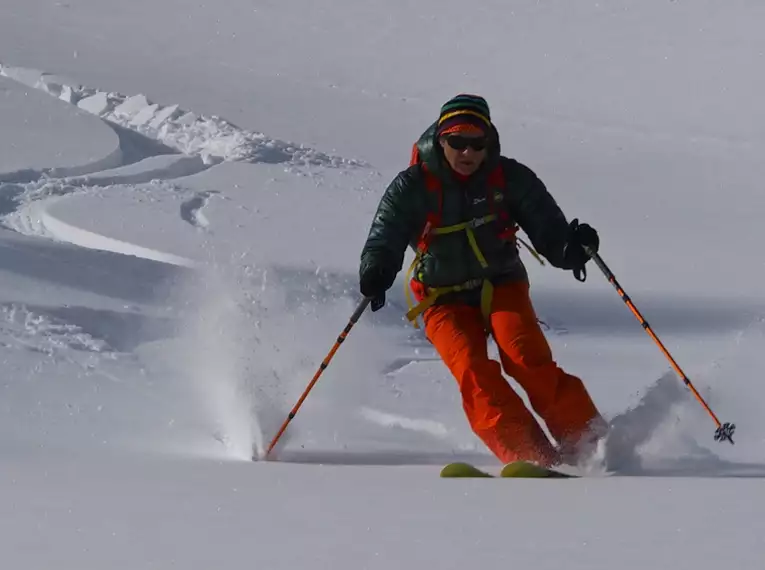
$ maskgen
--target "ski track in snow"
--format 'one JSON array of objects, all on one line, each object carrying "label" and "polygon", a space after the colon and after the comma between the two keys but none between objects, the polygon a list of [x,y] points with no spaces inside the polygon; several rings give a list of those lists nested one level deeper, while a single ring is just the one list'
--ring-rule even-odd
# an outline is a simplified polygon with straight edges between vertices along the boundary
[{"label": "ski track in snow", "polygon": [[[285,171],[300,176],[316,176],[319,168],[369,168],[364,162],[332,155],[298,145],[270,138],[261,133],[244,130],[219,117],[199,115],[175,105],[161,105],[150,101],[143,95],[125,95],[73,84],[57,76],[33,69],[9,66],[0,63],[0,75],[39,90],[99,117],[118,134],[123,163],[110,169],[57,178],[57,171],[49,171],[17,173],[16,179],[0,183],[0,224],[22,234],[62,240],[85,247],[92,247],[185,266],[194,266],[193,261],[79,230],[47,213],[46,205],[65,196],[104,191],[117,186],[152,184],[152,190],[184,192],[183,188],[166,181],[198,173],[223,161],[233,161],[284,165]],[[201,230],[207,230],[210,224],[202,211],[215,191],[193,193],[182,203],[179,214],[184,221]]]},{"label": "ski track in snow", "polygon": [[387,428],[395,428],[413,431],[427,434],[440,439],[447,439],[450,434],[449,430],[443,423],[431,420],[404,417],[399,415],[381,411],[366,407],[362,407],[359,412],[361,416],[371,422]]},{"label": "ski track in snow", "polygon": [[[75,170],[63,168],[7,173],[0,177],[0,225],[21,234],[66,242],[85,248],[98,249],[184,267],[196,267],[196,261],[125,242],[76,227],[52,214],[49,209],[52,204],[75,195],[96,195],[116,191],[180,194],[179,218],[200,230],[209,231],[210,223],[202,211],[216,192],[187,189],[171,180],[198,174],[224,161],[282,165],[288,174],[321,178],[321,168],[338,169],[369,168],[366,164],[267,137],[261,133],[246,131],[218,117],[198,115],[174,105],[162,105],[151,102],[143,95],[129,96],[72,84],[55,76],[31,69],[12,67],[0,63],[0,75],[43,92],[97,116],[118,135],[119,147],[117,151],[85,168]],[[37,352],[56,362],[65,361],[85,368],[98,367],[97,361],[118,357],[107,341],[92,336],[75,324],[66,323],[66,317],[16,304],[0,305],[0,346]]]},{"label": "ski track in snow", "polygon": [[[5,66],[0,62],[0,75],[46,93],[98,117],[117,134],[119,146],[111,160],[94,162],[92,167],[71,171],[64,169],[16,172],[0,177],[0,225],[23,235],[61,241],[85,248],[98,249],[184,267],[198,268],[196,261],[119,240],[77,227],[53,214],[52,205],[73,196],[89,195],[94,197],[116,191],[178,194],[181,200],[178,216],[199,231],[209,231],[211,225],[203,210],[217,191],[190,190],[172,180],[200,173],[222,162],[238,162],[281,166],[287,174],[321,180],[323,169],[370,169],[367,164],[270,138],[261,133],[246,131],[218,117],[201,116],[174,105],[164,106],[151,102],[143,95],[129,96],[76,85],[37,70]],[[100,369],[97,362],[104,358],[115,358],[122,353],[111,350],[108,341],[93,337],[76,325],[65,323],[66,315],[42,314],[20,305],[0,306],[0,342],[3,346],[40,352],[57,362],[64,361],[86,368]],[[222,432],[212,434],[227,448],[240,443],[231,439],[240,426],[229,426]],[[227,413],[232,410],[228,398]],[[68,355],[66,349],[78,351]]]},{"label": "ski track in snow", "polygon": [[181,206],[181,215],[182,219],[197,228],[202,229],[208,228],[209,222],[202,211],[209,201],[212,195],[217,194],[214,192],[203,192],[196,195],[192,198],[183,202]]},{"label": "ski track in snow", "polygon": [[[48,207],[56,201],[68,196],[90,194],[117,188],[120,185],[106,186],[79,185],[66,180],[44,180],[23,185],[0,185],[0,225],[21,234],[59,240],[80,246],[129,255],[185,267],[195,267],[195,262],[189,259],[122,241],[79,228],[59,219],[48,212]],[[130,187],[134,191],[151,191],[182,192],[183,190],[168,182],[162,180],[147,184],[145,189],[140,186]]]},{"label": "ski track in snow", "polygon": [[31,69],[12,67],[0,63],[0,74],[29,86],[40,90],[98,116],[104,120],[140,133],[184,154],[201,156],[205,163],[212,164],[221,161],[241,161],[254,163],[285,164],[288,171],[301,172],[316,166],[343,168],[368,166],[363,162],[332,155],[291,143],[270,138],[262,133],[246,131],[219,117],[199,115],[181,108],[177,105],[161,105],[150,101],[142,94],[130,96],[68,83],[57,76]]}]

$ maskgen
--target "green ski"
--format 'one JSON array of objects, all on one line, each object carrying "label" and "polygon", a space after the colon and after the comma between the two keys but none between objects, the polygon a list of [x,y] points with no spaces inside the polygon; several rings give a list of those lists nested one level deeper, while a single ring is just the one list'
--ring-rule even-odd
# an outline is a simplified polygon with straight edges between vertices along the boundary
[{"label": "green ski", "polygon": [[507,478],[576,478],[577,476],[569,474],[553,469],[522,461],[517,461],[504,465],[500,473],[500,477]]},{"label": "green ski", "polygon": [[[499,474],[499,478],[577,478],[578,476],[565,473],[557,470],[536,465],[532,463],[521,461],[516,461],[503,466]],[[443,478],[495,478],[495,475],[464,462],[456,462],[445,465],[439,474]]]},{"label": "green ski", "polygon": [[491,478],[494,476],[470,464],[462,462],[454,462],[444,466],[441,471],[440,476],[444,478],[472,478],[476,477]]}]

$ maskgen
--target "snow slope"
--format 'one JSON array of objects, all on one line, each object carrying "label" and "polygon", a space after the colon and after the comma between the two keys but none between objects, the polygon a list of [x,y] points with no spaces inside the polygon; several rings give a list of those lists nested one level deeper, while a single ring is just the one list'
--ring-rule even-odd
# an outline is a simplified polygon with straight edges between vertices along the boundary
[{"label": "snow slope", "polygon": [[[606,4],[485,2],[470,9],[457,2],[243,2],[214,3],[27,0],[7,3],[0,24],[0,355],[4,371],[0,399],[0,501],[7,509],[0,540],[7,568],[204,568],[248,564],[263,568],[371,568],[512,564],[539,568],[761,568],[765,428],[759,423],[765,303],[762,293],[763,129],[763,8],[758,2],[613,2]],[[584,378],[614,428],[613,440],[587,478],[570,481],[444,481],[437,477],[440,464],[457,458],[497,466],[464,421],[456,387],[426,340],[402,320],[405,304],[400,276],[384,311],[364,314],[287,431],[274,462],[250,462],[269,442],[357,305],[357,257],[384,186],[408,161],[409,147],[445,100],[461,90],[487,95],[506,151],[535,169],[567,212],[598,227],[605,261],[721,419],[737,423],[736,446],[713,442],[714,424],[669,369],[669,365],[594,265],[586,284],[527,259],[538,309],[559,362]]]},{"label": "snow slope", "polygon": [[119,163],[122,159],[117,135],[100,121],[76,108],[57,102],[39,91],[0,76],[0,118],[8,143],[4,145],[0,165],[0,181],[17,181],[38,178],[45,169],[51,176],[63,176],[108,168]]}]

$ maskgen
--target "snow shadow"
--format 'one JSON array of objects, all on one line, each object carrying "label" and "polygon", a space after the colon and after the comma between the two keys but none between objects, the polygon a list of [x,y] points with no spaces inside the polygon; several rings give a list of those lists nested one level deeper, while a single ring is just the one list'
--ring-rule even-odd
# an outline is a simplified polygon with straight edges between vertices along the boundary
[{"label": "snow shadow", "polygon": [[[608,335],[621,334],[645,334],[632,313],[614,291],[586,291],[573,289],[569,292],[532,287],[532,298],[540,318],[557,333],[574,332]],[[750,323],[754,313],[763,311],[761,307],[729,299],[694,298],[646,293],[633,299],[639,310],[657,333],[690,333],[721,332],[739,330]],[[358,277],[356,273],[325,271],[280,266],[273,268],[274,275],[286,289],[289,305],[296,306],[310,301],[321,302],[337,298],[338,293],[349,298],[360,299],[358,291]],[[403,315],[408,309],[403,288],[403,277],[401,273],[386,295],[386,306],[383,310],[365,315],[372,324],[383,326],[410,326]]]},{"label": "snow shadow", "polygon": [[[644,335],[642,328],[632,313],[615,292],[573,290],[568,294],[559,290],[553,291],[540,288],[532,288],[532,298],[540,318],[559,332],[568,331],[606,335],[625,334]],[[754,313],[763,308],[725,298],[715,299],[709,298],[697,299],[663,294],[641,293],[632,299],[644,318],[660,336],[662,332],[673,333],[688,333],[723,332],[741,329],[750,322]]]},{"label": "snow shadow", "polygon": [[177,331],[178,324],[176,319],[156,317],[137,313],[130,313],[76,306],[53,307],[26,305],[27,310],[49,317],[55,322],[59,322],[76,327],[80,331],[107,344],[110,349],[119,352],[132,352],[139,344],[173,337]]},{"label": "snow shadow", "polygon": [[183,220],[196,228],[206,228],[209,224],[202,211],[209,202],[212,196],[219,193],[215,191],[205,191],[199,193],[192,198],[183,202],[180,207],[180,215]]},{"label": "snow shadow", "polygon": [[[330,301],[347,300],[357,303],[362,299],[359,289],[359,275],[355,272],[337,271],[299,267],[281,266],[277,265],[269,268],[272,275],[270,281],[284,288],[287,307],[293,309],[310,304],[322,304]],[[367,310],[362,319],[374,326],[397,327],[410,329],[416,336],[424,338],[419,331],[415,331],[405,318],[405,314],[408,309],[403,290],[403,279],[400,275],[386,295],[386,305],[382,310],[375,312]]]},{"label": "snow shadow", "polygon": [[467,462],[477,465],[489,465],[496,464],[496,459],[487,454],[471,452],[423,452],[403,450],[379,451],[327,451],[313,450],[309,451],[299,450],[284,450],[278,454],[274,461],[284,463],[368,466],[404,466],[427,465],[442,465],[452,462]]},{"label": "snow shadow", "polygon": [[270,265],[268,271],[270,275],[269,282],[283,289],[285,296],[285,302],[288,308],[294,308],[309,303],[336,300],[339,296],[350,297],[358,292],[358,277],[346,272],[279,265]]},{"label": "snow shadow", "polygon": [[119,146],[122,153],[122,166],[136,163],[153,156],[176,154],[180,154],[178,151],[168,146],[157,140],[144,135],[136,131],[121,126],[111,121],[105,120],[105,123],[114,130],[119,140]]},{"label": "snow shadow", "polygon": [[620,474],[625,476],[662,477],[697,478],[765,478],[765,464],[729,461],[720,459],[712,460],[708,458],[680,458],[673,460],[664,460],[661,465],[650,466],[630,472],[626,471]]},{"label": "snow shadow", "polygon": [[[25,189],[21,184],[11,183],[0,183],[0,217],[13,213],[18,210],[20,197],[25,193]],[[31,179],[35,179],[34,175]]]},{"label": "snow shadow", "polygon": [[152,302],[181,282],[192,270],[178,266],[132,256],[62,244],[39,238],[24,237],[9,231],[0,231],[0,270],[58,285],[133,302]]}]

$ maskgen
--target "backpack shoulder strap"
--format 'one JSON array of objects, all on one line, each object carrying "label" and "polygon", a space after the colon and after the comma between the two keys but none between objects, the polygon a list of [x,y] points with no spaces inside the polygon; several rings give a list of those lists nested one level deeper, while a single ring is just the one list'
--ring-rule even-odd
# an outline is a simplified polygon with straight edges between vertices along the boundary
[{"label": "backpack shoulder strap", "polygon": [[501,163],[495,167],[490,171],[488,178],[488,182],[489,186],[497,188],[501,188],[505,191],[505,174],[503,169]]},{"label": "backpack shoulder strap", "polygon": [[[505,222],[506,226],[502,230],[500,237],[514,239],[521,243],[538,262],[543,266],[546,264],[538,252],[527,242],[517,235],[520,228],[515,221],[510,222],[510,216],[506,210],[502,210],[499,215],[500,219]],[[489,178],[490,186],[501,188],[503,192],[508,191],[506,173],[501,161],[494,170],[490,174]]]},{"label": "backpack shoulder strap", "polygon": [[410,159],[409,166],[413,166],[419,163],[419,150],[417,144],[417,142],[415,142],[412,147],[412,149]]},{"label": "backpack shoulder strap", "polygon": [[429,193],[433,193],[437,195],[437,208],[436,212],[428,212],[428,220],[431,226],[436,226],[440,223],[441,215],[441,210],[443,205],[442,190],[442,185],[440,179],[433,173],[429,170],[425,163],[421,161],[418,147],[416,141],[412,147],[409,166],[419,166],[422,174],[426,189]]}]

